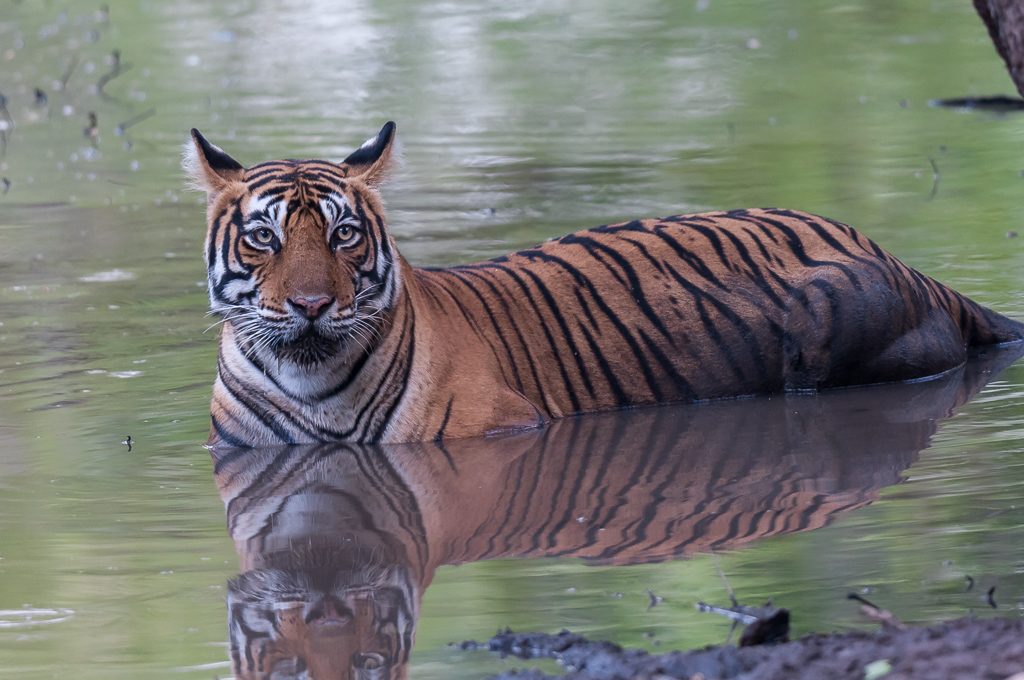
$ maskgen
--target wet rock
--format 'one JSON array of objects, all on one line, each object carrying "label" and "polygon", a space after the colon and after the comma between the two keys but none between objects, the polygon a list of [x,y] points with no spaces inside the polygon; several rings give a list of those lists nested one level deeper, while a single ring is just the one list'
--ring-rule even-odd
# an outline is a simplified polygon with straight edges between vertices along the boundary
[{"label": "wet rock", "polygon": [[788,642],[789,626],[789,611],[785,609],[777,609],[771,615],[760,618],[745,628],[739,640],[739,647],[745,647],[784,642]]}]

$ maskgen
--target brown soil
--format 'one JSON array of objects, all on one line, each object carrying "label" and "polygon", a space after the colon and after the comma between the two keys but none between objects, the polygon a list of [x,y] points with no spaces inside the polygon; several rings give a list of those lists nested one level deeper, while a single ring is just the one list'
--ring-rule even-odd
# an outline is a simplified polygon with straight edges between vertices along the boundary
[{"label": "brown soil", "polygon": [[505,672],[494,677],[501,680],[542,680],[559,677],[568,680],[682,679],[807,680],[883,678],[887,680],[940,679],[1004,680],[1024,671],[1024,619],[978,619],[967,617],[931,626],[829,634],[815,634],[782,644],[741,647],[715,646],[693,651],[677,651],[657,655],[634,649],[624,649],[610,642],[594,642],[566,630],[559,634],[501,632],[485,643],[466,642],[459,645],[464,649],[484,649],[519,658],[554,658],[568,669],[564,676],[552,676],[532,669]]}]

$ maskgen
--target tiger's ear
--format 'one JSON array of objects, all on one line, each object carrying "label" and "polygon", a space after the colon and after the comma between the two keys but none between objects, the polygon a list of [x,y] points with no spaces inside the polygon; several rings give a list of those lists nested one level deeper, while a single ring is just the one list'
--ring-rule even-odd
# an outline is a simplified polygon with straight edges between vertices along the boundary
[{"label": "tiger's ear", "polygon": [[241,181],[245,168],[218,147],[210,143],[195,127],[191,131],[191,140],[185,144],[182,165],[194,189],[205,191],[212,196],[225,188],[230,182]]},{"label": "tiger's ear", "polygon": [[348,177],[357,178],[372,187],[378,187],[385,182],[397,159],[395,136],[396,124],[392,121],[388,121],[382,128],[378,134],[365,142],[342,162],[342,166],[346,168]]}]

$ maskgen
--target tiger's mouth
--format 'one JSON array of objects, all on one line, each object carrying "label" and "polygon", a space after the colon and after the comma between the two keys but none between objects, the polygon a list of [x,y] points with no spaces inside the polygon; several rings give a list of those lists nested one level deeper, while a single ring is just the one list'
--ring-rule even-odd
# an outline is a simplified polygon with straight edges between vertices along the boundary
[{"label": "tiger's mouth", "polygon": [[327,334],[314,323],[309,323],[296,337],[279,342],[276,347],[276,353],[280,358],[301,365],[309,365],[323,362],[338,353],[343,348],[339,337]]},{"label": "tiger's mouth", "polygon": [[248,356],[266,352],[281,361],[287,361],[305,368],[322,363],[350,350],[369,352],[381,337],[381,310],[363,309],[355,306],[311,319],[292,315],[271,314],[254,309],[235,308],[224,311],[225,320],[230,321],[240,347]]}]

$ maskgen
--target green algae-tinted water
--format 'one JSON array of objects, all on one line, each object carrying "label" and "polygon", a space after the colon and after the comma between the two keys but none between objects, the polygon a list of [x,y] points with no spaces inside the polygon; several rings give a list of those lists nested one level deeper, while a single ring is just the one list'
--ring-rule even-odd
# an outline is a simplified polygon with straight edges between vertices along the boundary
[{"label": "green algae-tinted water", "polygon": [[[416,264],[438,265],[494,255],[575,229],[635,217],[744,206],[786,206],[819,212],[856,225],[911,265],[1012,316],[1024,318],[1024,236],[1024,219],[1024,117],[953,111],[928,106],[929,99],[1013,91],[981,23],[966,2],[836,2],[428,3],[111,2],[106,14],[90,4],[23,0],[0,7],[0,91],[7,98],[0,189],[0,678],[227,677],[227,583],[248,555],[229,531],[205,440],[217,338],[205,313],[202,198],[183,190],[177,157],[188,128],[196,126],[244,163],[281,156],[341,158],[389,119],[397,120],[406,164],[385,195],[402,252]],[[511,522],[483,530],[500,549],[472,547],[412,570],[419,607],[408,675],[421,678],[483,677],[509,662],[446,648],[447,641],[490,635],[498,626],[551,630],[565,627],[651,649],[719,643],[729,624],[695,612],[696,600],[725,601],[718,565],[745,602],[770,598],[792,609],[797,632],[864,626],[844,594],[859,589],[911,622],[990,611],[983,592],[996,585],[997,615],[1020,616],[1024,603],[1024,363],[993,373],[989,364],[916,396],[882,387],[854,406],[835,396],[602,417],[531,440],[454,449],[469,464],[437,481],[436,498],[463,498],[463,489],[513,483],[516,462],[547,465],[557,483],[532,513],[497,504],[472,512],[508,513]],[[629,520],[656,506],[665,517],[666,541],[628,558],[584,561],[588,536],[607,546],[648,541]],[[617,486],[574,460],[613,460],[627,469],[643,458],[663,461],[637,483]],[[413,492],[428,544],[471,513],[427,504]],[[406,453],[359,451],[330,457],[381,455],[406,480],[422,479]],[[374,485],[345,472],[341,481],[372,495]],[[122,74],[96,87],[113,66],[112,50],[119,49]],[[96,140],[84,135],[90,110],[99,117]],[[536,524],[557,511],[565,525]],[[648,589],[665,600],[650,610]]]}]

